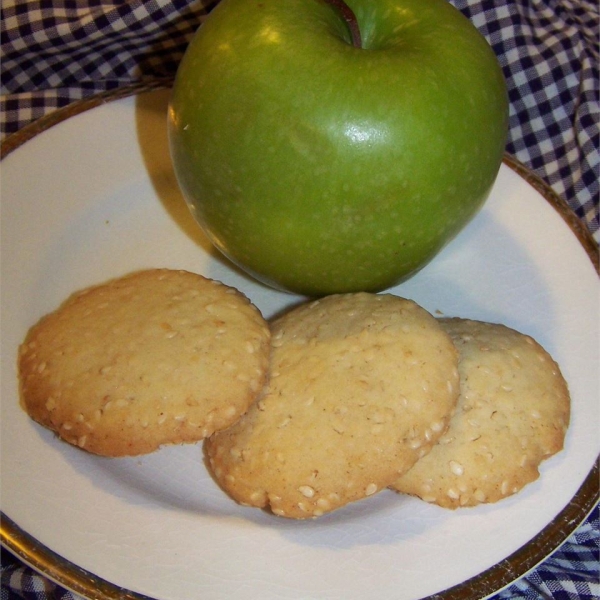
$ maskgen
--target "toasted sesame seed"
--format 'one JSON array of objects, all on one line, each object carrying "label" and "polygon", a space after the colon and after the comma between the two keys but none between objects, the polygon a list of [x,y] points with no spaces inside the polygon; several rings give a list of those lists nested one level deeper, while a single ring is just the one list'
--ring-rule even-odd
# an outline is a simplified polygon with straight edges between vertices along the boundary
[{"label": "toasted sesame seed", "polygon": [[366,487],[365,492],[365,496],[370,496],[376,493],[378,489],[377,485],[375,483],[371,483]]},{"label": "toasted sesame seed", "polygon": [[481,490],[480,489],[476,489],[473,495],[474,498],[479,502],[485,502],[486,498],[486,497],[485,493]]},{"label": "toasted sesame seed", "polygon": [[51,411],[55,409],[57,405],[55,398],[54,399],[51,395],[47,400],[45,404],[46,410]]},{"label": "toasted sesame seed", "polygon": [[265,492],[261,490],[256,490],[251,493],[250,498],[251,502],[256,503],[260,503],[264,502],[265,496]]},{"label": "toasted sesame seed", "polygon": [[315,492],[314,488],[310,486],[305,485],[299,487],[298,490],[302,495],[308,498],[312,498],[314,496]]},{"label": "toasted sesame seed", "polygon": [[279,508],[272,508],[273,515],[274,514],[278,516],[285,516],[285,512],[283,509]]},{"label": "toasted sesame seed", "polygon": [[62,425],[62,428],[68,431],[72,429],[73,426],[72,423],[68,422],[64,422]]},{"label": "toasted sesame seed", "polygon": [[81,448],[83,448],[85,445],[87,441],[87,436],[85,435],[81,435],[77,440],[77,445]]},{"label": "toasted sesame seed", "polygon": [[453,488],[449,488],[446,493],[449,498],[454,499],[454,500],[459,499],[459,493],[455,490]]},{"label": "toasted sesame seed", "polygon": [[46,362],[41,362],[37,367],[37,373],[39,374],[43,373],[46,368],[47,364]]},{"label": "toasted sesame seed", "polygon": [[453,474],[459,476],[463,475],[464,471],[464,468],[459,462],[452,460],[449,463],[450,469]]},{"label": "toasted sesame seed", "polygon": [[329,510],[331,506],[330,502],[325,498],[321,497],[316,501],[317,508],[318,507],[323,510]]}]

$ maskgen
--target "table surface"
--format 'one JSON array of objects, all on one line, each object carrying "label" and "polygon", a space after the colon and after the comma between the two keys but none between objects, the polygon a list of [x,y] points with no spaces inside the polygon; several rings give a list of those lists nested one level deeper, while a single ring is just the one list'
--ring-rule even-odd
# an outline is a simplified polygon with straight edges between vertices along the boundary
[{"label": "table surface", "polygon": [[[547,183],[566,202],[598,244],[600,237],[599,171],[600,167],[599,12],[596,0],[451,0],[475,25],[492,46],[503,69],[509,90],[510,116],[507,152]],[[217,1],[165,0],[89,1],[85,2],[2,0],[0,131],[3,140],[36,120],[82,98],[136,84],[168,83],[173,77],[188,42]],[[539,566],[495,596],[493,600],[513,598],[600,599],[599,514],[598,505],[564,545]],[[1,573],[2,600],[22,598],[74,600],[77,596],[59,587],[24,565],[3,549]]]}]

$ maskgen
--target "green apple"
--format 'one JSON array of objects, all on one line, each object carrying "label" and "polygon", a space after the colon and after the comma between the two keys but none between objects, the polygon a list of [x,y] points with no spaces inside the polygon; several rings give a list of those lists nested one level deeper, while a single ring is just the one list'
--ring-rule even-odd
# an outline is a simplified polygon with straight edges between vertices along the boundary
[{"label": "green apple", "polygon": [[178,69],[169,110],[170,149],[178,182],[191,210],[215,246],[240,267],[271,286],[307,295],[383,290],[421,270],[482,206],[495,180],[504,153],[509,107],[504,78],[492,49],[468,19],[444,0],[347,0],[347,4],[322,0],[222,0],[195,34]]}]

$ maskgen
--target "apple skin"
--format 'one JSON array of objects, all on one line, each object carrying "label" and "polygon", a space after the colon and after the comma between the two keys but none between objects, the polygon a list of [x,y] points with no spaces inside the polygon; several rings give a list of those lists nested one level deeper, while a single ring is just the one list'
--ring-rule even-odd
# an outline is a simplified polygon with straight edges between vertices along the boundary
[{"label": "apple skin", "polygon": [[359,291],[381,291],[411,276],[429,262],[472,218],[489,195],[502,161],[507,132],[508,102],[504,77],[492,50],[468,19],[444,0],[347,0],[359,23],[363,48],[351,46],[349,29],[338,10],[321,0],[222,0],[195,34],[178,69],[169,108],[170,150],[178,183],[193,214],[215,246],[240,267],[269,286],[310,296]]}]

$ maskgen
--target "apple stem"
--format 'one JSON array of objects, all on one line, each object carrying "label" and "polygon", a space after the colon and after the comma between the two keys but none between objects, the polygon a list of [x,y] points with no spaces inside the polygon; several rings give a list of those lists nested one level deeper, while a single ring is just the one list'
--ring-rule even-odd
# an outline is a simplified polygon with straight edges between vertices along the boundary
[{"label": "apple stem", "polygon": [[352,45],[357,48],[362,48],[362,42],[361,35],[357,19],[352,9],[348,6],[344,0],[325,0],[326,3],[336,8],[347,23],[350,32]]}]

